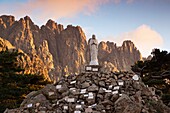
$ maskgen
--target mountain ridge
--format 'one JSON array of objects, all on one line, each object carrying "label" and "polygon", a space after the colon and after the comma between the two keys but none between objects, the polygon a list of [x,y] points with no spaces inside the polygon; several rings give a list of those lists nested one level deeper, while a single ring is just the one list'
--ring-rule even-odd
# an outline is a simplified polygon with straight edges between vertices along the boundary
[{"label": "mountain ridge", "polygon": [[[43,62],[44,66],[48,70],[48,74],[52,79],[56,79],[60,78],[63,74],[80,73],[83,69],[85,65],[89,64],[89,49],[85,34],[80,26],[75,26],[69,25],[64,29],[63,25],[57,24],[54,20],[49,19],[46,24],[40,27],[34,24],[34,23],[29,16],[24,17],[17,21],[14,16],[8,16],[4,15],[0,17],[0,37],[7,40],[14,46],[18,49],[22,50],[26,53],[32,58],[38,57]],[[141,59],[141,54],[139,51],[131,41],[125,41],[121,46],[117,46],[112,42],[100,42],[99,45],[99,57],[98,55],[99,62],[102,66],[106,62],[114,66],[119,70],[129,70],[131,65],[135,62]]]}]

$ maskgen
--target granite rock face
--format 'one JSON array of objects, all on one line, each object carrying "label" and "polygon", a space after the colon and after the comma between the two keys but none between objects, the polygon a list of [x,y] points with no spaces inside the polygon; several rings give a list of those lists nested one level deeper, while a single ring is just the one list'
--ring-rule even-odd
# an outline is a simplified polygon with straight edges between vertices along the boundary
[{"label": "granite rock face", "polygon": [[159,112],[164,113],[169,113],[170,109],[162,103],[159,96],[154,93],[154,88],[146,87],[140,80],[134,80],[133,78],[134,74],[126,72],[117,73],[109,72],[106,73],[102,72],[91,73],[82,73],[78,75],[75,75],[64,77],[58,82],[54,85],[50,84],[41,90],[32,92],[28,94],[26,99],[22,103],[20,107],[16,109],[6,110],[5,113],[11,113],[15,112],[20,113],[75,113],[155,113]]},{"label": "granite rock face", "polygon": [[[45,65],[41,68],[45,68],[47,71],[47,75],[53,80],[57,80],[63,75],[68,75],[74,73],[80,73],[83,69],[85,65],[89,63],[89,52],[86,37],[81,27],[69,25],[64,29],[63,25],[57,23],[52,20],[48,20],[47,23],[39,28],[38,26],[33,23],[31,19],[27,16],[17,21],[14,16],[8,16],[4,15],[0,17],[0,37],[9,41],[12,45],[16,47],[16,49],[20,49],[29,56],[32,62],[36,65],[35,60],[37,58]],[[131,65],[136,61],[141,59],[141,55],[132,42],[126,40],[121,47],[117,47],[113,42],[100,42],[99,47],[99,54],[98,58],[99,60],[99,64],[103,65],[107,64],[107,69],[112,71],[119,70],[129,70]]]},{"label": "granite rock face", "polygon": [[7,50],[12,52],[13,51],[18,51],[18,52],[23,54],[21,56],[20,54],[17,58],[17,65],[24,69],[25,70],[21,73],[26,74],[35,74],[39,75],[43,74],[44,79],[46,79],[50,81],[51,81],[50,77],[48,76],[48,72],[47,68],[43,67],[45,66],[42,60],[37,56],[35,56],[31,58],[28,54],[24,53],[21,49],[16,49],[16,47],[14,46],[8,41],[4,39],[0,38],[0,51],[4,51]]},{"label": "granite rock face", "polygon": [[0,51],[4,51],[8,49],[8,50],[12,50],[16,48],[8,41],[4,39],[3,40],[0,36]]},{"label": "granite rock face", "polygon": [[[49,78],[49,74],[53,64],[51,64],[51,62],[53,63],[53,59],[51,54],[48,49],[48,43],[44,44],[43,42],[37,47],[34,42],[35,41],[34,38],[35,37],[39,35],[39,30],[38,26],[34,25],[34,24],[31,19],[27,16],[23,18],[22,17],[19,21],[15,21],[15,18],[12,16],[0,16],[1,24],[0,26],[6,26],[4,27],[0,27],[0,30],[3,32],[0,32],[0,36],[5,39],[9,41],[16,49],[20,49],[21,50],[26,54],[27,54],[27,57],[22,58],[18,61],[22,62],[23,66],[23,68],[27,69],[27,72],[25,73],[32,74],[37,74],[42,75],[45,77]],[[46,48],[46,53],[42,51]],[[47,59],[46,61],[47,58],[49,63],[47,63]],[[49,57],[46,56],[51,56]],[[44,49],[42,49],[43,47]]]},{"label": "granite rock face", "polygon": [[103,63],[106,61],[111,63],[114,64],[115,68],[116,66],[118,70],[124,70],[122,71],[129,70],[130,70],[131,67],[129,67],[135,63],[133,62],[135,62],[142,59],[140,52],[137,49],[133,43],[134,42],[128,41],[124,41],[122,45],[123,46],[117,46],[115,43],[111,42],[101,42],[99,45],[99,61]]},{"label": "granite rock face", "polygon": [[104,72],[110,72],[110,71],[114,72],[118,72],[119,71],[115,65],[108,61],[109,62],[105,61],[103,62],[101,62],[100,65],[102,65],[102,69],[100,69]]},{"label": "granite rock face", "polygon": [[81,69],[84,65],[86,62],[86,48],[87,44],[85,35],[81,28],[79,26],[75,27],[70,25],[69,24],[65,30],[62,25],[58,24],[51,20],[50,20],[44,25],[40,28],[34,24],[30,18],[31,17],[25,16],[27,17],[22,18],[18,21],[15,21],[15,18],[12,16],[5,16],[5,15],[0,17],[0,36],[5,39],[7,40],[18,49],[24,50],[22,51],[26,53],[32,58],[39,57],[39,58],[44,64],[43,68],[47,68],[47,74],[49,74],[53,73],[54,74],[48,76],[52,77],[50,78],[57,79],[52,75],[56,74],[55,75],[59,76],[64,73],[79,73]]},{"label": "granite rock face", "polygon": [[61,63],[61,67],[65,68],[67,65],[68,69],[68,72],[74,73],[75,72],[79,73],[82,65],[83,67],[86,62],[86,52],[87,44],[85,35],[81,28],[79,26],[75,27],[69,25],[65,30],[60,33],[60,37],[61,38],[57,39],[58,51],[59,56],[58,57]]}]

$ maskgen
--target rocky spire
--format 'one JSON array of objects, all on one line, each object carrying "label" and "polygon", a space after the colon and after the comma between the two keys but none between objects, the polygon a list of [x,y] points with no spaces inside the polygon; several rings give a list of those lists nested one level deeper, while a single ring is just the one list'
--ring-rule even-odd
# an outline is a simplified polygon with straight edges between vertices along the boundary
[{"label": "rocky spire", "polygon": [[[40,28],[32,22],[31,18],[28,16],[25,17],[20,19],[19,21],[15,21],[15,18],[12,16],[0,16],[0,32],[0,36],[5,39],[6,39],[13,45],[17,48],[19,48],[32,57],[36,56],[40,58],[42,62],[46,65],[44,58],[46,57],[42,58],[42,57],[45,52],[39,52],[39,48],[43,48],[44,47],[44,50],[47,49],[46,46],[42,46],[44,42],[47,42],[48,47],[48,52],[53,56],[53,60],[50,61],[53,62],[55,70],[57,76],[62,74],[63,70],[67,69],[69,73],[78,73],[81,71],[85,64],[89,63],[88,55],[89,51],[88,50],[88,45],[86,39],[85,33],[84,32],[80,26],[75,26],[69,25],[64,29],[63,25],[59,24],[58,24],[54,21],[50,19],[47,23]],[[100,42],[99,47],[99,53],[98,57],[99,61],[99,64],[104,64],[104,62],[107,62],[107,64],[111,64],[114,66],[119,70],[128,70],[130,69],[130,65],[134,63],[136,61],[141,59],[141,55],[140,53],[136,48],[134,44],[130,41],[125,41],[121,47],[116,46],[116,44],[112,42]],[[44,68],[46,67],[45,65]]]}]

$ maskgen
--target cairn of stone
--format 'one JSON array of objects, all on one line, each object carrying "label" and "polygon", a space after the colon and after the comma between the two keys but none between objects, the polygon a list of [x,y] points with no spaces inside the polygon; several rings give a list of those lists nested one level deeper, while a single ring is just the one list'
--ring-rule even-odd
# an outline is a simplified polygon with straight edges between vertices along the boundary
[{"label": "cairn of stone", "polygon": [[100,72],[96,73],[92,72],[88,72],[86,73],[82,73],[78,75],[72,76],[64,77],[58,82],[54,85],[50,84],[41,90],[32,92],[28,94],[26,99],[21,104],[20,108],[10,110],[6,109],[5,113],[155,113],[161,111],[161,113],[170,113],[170,109],[162,103],[159,96],[155,94],[155,89],[148,87],[141,82],[139,77],[133,73],[124,72],[114,73],[113,72],[107,73]]}]

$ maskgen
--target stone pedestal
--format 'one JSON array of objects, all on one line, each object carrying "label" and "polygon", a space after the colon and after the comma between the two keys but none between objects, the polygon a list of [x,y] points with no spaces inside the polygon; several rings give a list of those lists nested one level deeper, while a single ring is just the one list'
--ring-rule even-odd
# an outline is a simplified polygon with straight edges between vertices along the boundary
[{"label": "stone pedestal", "polygon": [[88,72],[99,72],[101,67],[100,65],[88,65],[86,66],[85,67],[85,71]]}]

